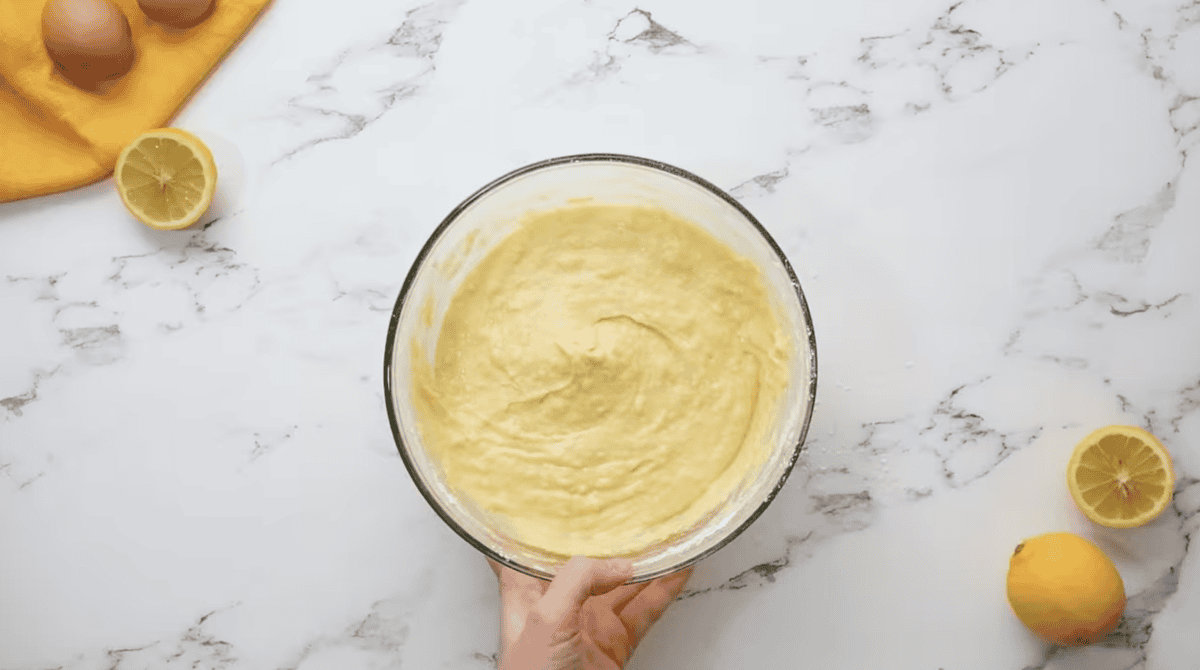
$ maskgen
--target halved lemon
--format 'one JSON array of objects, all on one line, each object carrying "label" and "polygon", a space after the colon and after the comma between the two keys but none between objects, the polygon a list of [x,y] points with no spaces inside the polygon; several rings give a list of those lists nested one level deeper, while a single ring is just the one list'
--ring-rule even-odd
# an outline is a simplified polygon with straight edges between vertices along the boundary
[{"label": "halved lemon", "polygon": [[134,139],[119,155],[114,173],[117,189],[125,205],[136,218],[152,228],[168,230],[180,229],[194,224],[210,206],[216,189],[217,171],[211,152],[203,142],[193,134],[173,127],[146,132]]},{"label": "halved lemon", "polygon": [[1129,528],[1143,525],[1160,515],[1172,501],[1174,474],[1170,455],[1157,438],[1143,429],[1131,426],[1113,425],[1092,432],[1076,446],[1067,468],[1067,483],[1076,504],[1087,517],[1101,525],[1114,528]]}]

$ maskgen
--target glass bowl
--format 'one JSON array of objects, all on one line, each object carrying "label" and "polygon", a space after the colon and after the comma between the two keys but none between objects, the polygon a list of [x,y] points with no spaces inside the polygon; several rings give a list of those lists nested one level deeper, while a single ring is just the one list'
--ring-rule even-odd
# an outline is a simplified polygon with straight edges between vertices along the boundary
[{"label": "glass bowl", "polygon": [[815,337],[805,296],[787,259],[773,239],[745,208],[714,185],[686,171],[653,160],[614,154],[586,154],[549,159],[515,170],[478,190],[454,209],[433,232],[412,265],[395,304],[387,335],[384,365],[385,399],[395,443],[415,484],[436,513],[461,537],[491,559],[536,578],[551,579],[565,558],[523,544],[504,534],[487,514],[447,486],[439,467],[424,448],[412,401],[412,353],[415,342],[432,363],[443,317],[453,296],[470,271],[515,228],[524,214],[567,206],[585,198],[592,203],[652,206],[669,210],[703,228],[760,267],[774,306],[792,342],[790,381],[775,415],[770,456],[706,519],[665,542],[634,555],[634,582],[652,579],[693,564],[729,543],[763,512],[785,482],[802,449],[814,405],[817,375]]}]

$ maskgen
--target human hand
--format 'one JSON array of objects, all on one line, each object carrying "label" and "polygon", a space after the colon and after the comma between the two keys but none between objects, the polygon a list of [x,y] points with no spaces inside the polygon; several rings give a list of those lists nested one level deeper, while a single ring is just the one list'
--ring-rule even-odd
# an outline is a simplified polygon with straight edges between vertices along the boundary
[{"label": "human hand", "polygon": [[623,668],[637,645],[683,589],[692,572],[689,568],[652,581],[630,585],[622,585],[632,574],[632,563],[626,559],[599,560],[577,556],[569,559],[552,582],[546,582],[504,567],[489,559],[489,563],[498,578],[501,598],[501,648],[499,670],[611,670]]}]

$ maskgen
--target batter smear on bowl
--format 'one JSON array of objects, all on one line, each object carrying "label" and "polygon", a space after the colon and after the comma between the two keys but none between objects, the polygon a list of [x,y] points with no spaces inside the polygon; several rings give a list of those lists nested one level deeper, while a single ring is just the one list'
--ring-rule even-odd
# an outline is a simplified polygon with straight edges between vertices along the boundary
[{"label": "batter smear on bowl", "polygon": [[515,539],[555,554],[605,556],[634,553],[684,532],[718,508],[771,455],[773,423],[789,379],[790,343],[758,266],[694,224],[659,208],[607,205],[583,205],[532,214],[470,272],[447,307],[432,366],[418,346],[413,348],[414,402],[423,441],[451,488],[496,518]]}]

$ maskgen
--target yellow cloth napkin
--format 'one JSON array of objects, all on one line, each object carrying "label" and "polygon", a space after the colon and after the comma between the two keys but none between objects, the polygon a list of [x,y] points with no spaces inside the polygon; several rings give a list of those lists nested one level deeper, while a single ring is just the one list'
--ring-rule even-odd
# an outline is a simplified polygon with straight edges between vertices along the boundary
[{"label": "yellow cloth napkin", "polygon": [[115,0],[129,19],[137,56],[129,72],[97,93],[78,88],[58,72],[44,46],[41,28],[43,0],[0,0],[0,203],[62,191],[91,183],[110,175],[120,152],[137,134],[167,125],[193,92],[237,42],[271,0],[217,0],[209,17],[194,27],[180,31],[152,21],[144,15],[135,0]]}]

